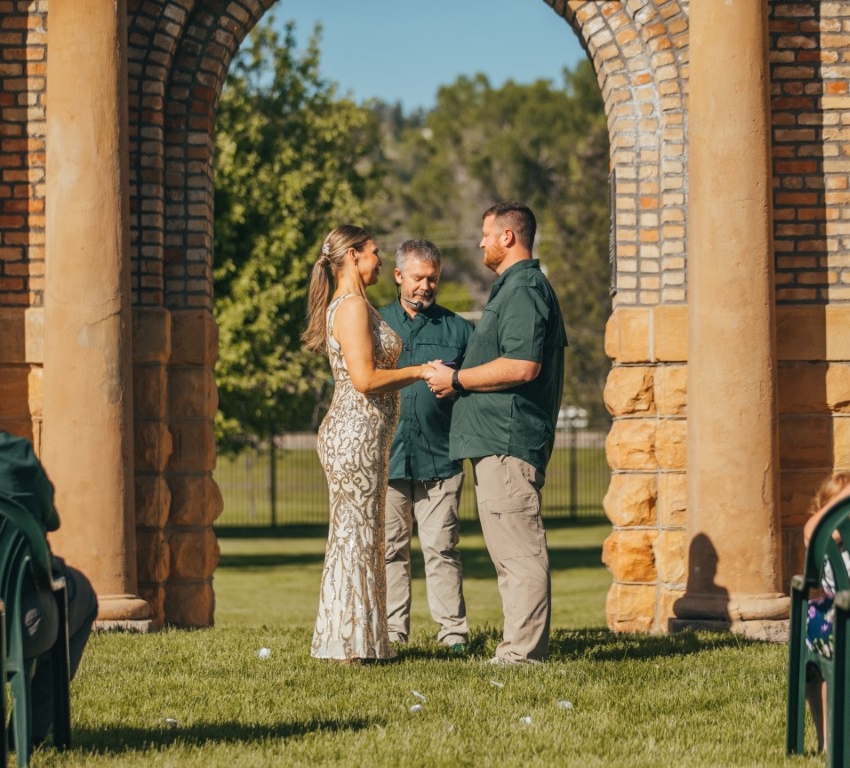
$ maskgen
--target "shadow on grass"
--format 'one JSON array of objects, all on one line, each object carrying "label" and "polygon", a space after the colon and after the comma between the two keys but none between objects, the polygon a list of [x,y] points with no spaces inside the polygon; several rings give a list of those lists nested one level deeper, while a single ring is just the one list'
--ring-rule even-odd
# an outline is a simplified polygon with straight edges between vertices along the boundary
[{"label": "shadow on grass", "polygon": [[550,657],[553,661],[579,658],[600,661],[618,661],[628,659],[655,659],[660,657],[685,656],[719,649],[743,647],[757,643],[729,633],[717,632],[695,632],[689,631],[668,635],[622,634],[605,629],[589,629],[575,630],[557,629],[552,632],[550,643]]},{"label": "shadow on grass", "polygon": [[[651,660],[666,657],[681,657],[720,649],[739,648],[761,644],[728,633],[701,631],[696,632],[688,631],[673,635],[619,634],[603,628],[574,630],[556,629],[552,631],[550,641],[550,662],[566,662],[578,660],[602,661]],[[399,648],[398,661],[430,659],[459,662],[464,660],[438,644],[435,640],[417,638],[416,642]],[[480,660],[491,658],[502,637],[501,627],[486,627],[471,630],[469,641],[469,658]]]},{"label": "shadow on grass", "polygon": [[277,725],[252,725],[232,722],[214,723],[201,723],[187,727],[163,728],[134,728],[120,727],[92,730],[81,728],[74,728],[72,752],[105,756],[165,749],[175,744],[194,746],[207,746],[211,743],[252,743],[297,737],[312,733],[334,732],[355,732],[374,727],[375,723],[360,719],[334,719],[303,723],[281,723]]},{"label": "shadow on grass", "polygon": [[[246,570],[285,567],[295,568],[312,565],[321,565],[324,560],[324,553],[278,553],[222,554],[218,568]],[[602,567],[601,556],[601,547],[549,547],[550,569],[556,571]],[[461,547],[464,575],[468,578],[486,578],[495,577],[495,571],[488,552],[485,547],[471,548]],[[415,544],[411,555],[415,573],[423,573],[424,565],[421,552]]]},{"label": "shadow on grass", "polygon": [[[258,553],[222,554],[218,568],[247,570],[283,567],[298,567],[323,564],[324,558],[324,547],[310,552],[294,553],[276,553],[272,552]],[[565,571],[573,569],[602,568],[602,546],[578,547],[549,545],[550,567],[552,571]],[[465,546],[461,539],[460,550],[463,563],[464,575],[468,578],[495,578],[495,571],[486,547]],[[259,535],[255,528],[252,536],[233,536],[232,528],[224,537],[220,531],[215,532],[222,538],[288,538],[294,540],[312,538],[326,539],[327,527],[299,526],[288,528],[290,535],[282,536],[279,529],[266,529],[273,532],[268,536]],[[421,550],[416,542],[412,548],[413,569],[417,573],[423,573],[424,565]],[[575,521],[557,521],[554,526],[547,520],[547,527],[569,527],[578,528],[599,524],[599,522]],[[480,534],[480,526],[476,523],[464,523],[464,532]]]}]

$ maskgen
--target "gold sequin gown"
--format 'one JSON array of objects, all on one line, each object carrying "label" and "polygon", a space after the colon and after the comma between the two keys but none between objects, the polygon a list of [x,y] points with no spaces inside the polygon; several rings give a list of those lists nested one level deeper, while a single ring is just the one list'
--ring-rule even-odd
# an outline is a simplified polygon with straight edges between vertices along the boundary
[{"label": "gold sequin gown", "polygon": [[[386,597],[384,519],[389,453],[399,414],[399,392],[371,395],[360,394],[352,385],[341,348],[331,333],[334,315],[346,295],[333,300],[327,309],[328,351],[335,387],[329,410],[320,427],[318,435],[318,452],[329,486],[330,522],[318,611],[311,651],[312,657],[333,659],[389,659],[395,655],[389,641],[386,612]],[[402,346],[399,338],[370,305],[376,366],[385,369],[395,368]]]}]

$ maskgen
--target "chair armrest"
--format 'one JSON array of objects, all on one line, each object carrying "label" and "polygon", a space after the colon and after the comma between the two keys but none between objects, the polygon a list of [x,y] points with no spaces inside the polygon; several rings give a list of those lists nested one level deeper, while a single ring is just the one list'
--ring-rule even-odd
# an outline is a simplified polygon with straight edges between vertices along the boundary
[{"label": "chair armrest", "polygon": [[833,603],[836,608],[846,612],[850,612],[850,590],[843,590],[836,593],[834,599]]},{"label": "chair armrest", "polygon": [[791,586],[792,590],[800,592],[804,592],[807,586],[805,576],[801,574],[797,574],[791,578]]}]

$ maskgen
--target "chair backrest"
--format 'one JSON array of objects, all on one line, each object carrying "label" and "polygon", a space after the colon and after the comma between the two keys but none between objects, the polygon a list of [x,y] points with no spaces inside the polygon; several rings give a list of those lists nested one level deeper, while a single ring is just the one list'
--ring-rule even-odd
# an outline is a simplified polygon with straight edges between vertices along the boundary
[{"label": "chair backrest", "polygon": [[[825,561],[830,561],[837,591],[850,589],[850,574],[842,551],[850,551],[850,496],[833,504],[816,526],[813,532],[807,549],[804,575],[806,582],[813,586],[819,585],[822,579]],[[839,535],[841,543],[835,541],[834,535],[835,531]]]},{"label": "chair backrest", "polygon": [[29,511],[17,503],[0,495],[0,598],[6,602],[7,625],[19,621],[20,599],[25,579],[29,579],[35,588],[52,591],[61,585],[52,577],[50,550],[42,527]]}]

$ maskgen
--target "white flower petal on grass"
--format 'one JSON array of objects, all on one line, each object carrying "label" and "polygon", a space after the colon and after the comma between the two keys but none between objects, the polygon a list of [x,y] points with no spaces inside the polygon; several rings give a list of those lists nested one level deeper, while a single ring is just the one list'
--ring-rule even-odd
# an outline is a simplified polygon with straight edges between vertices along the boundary
[{"label": "white flower petal on grass", "polygon": [[267,659],[271,657],[272,651],[268,648],[264,647],[259,649],[257,655],[259,659]]},{"label": "white flower petal on grass", "polygon": [[170,728],[179,728],[179,723],[176,719],[172,718],[166,718],[165,721],[166,725]]},{"label": "white flower petal on grass", "polygon": [[532,718],[529,716],[525,716],[520,718],[520,722],[526,725],[531,725],[532,723]]},{"label": "white flower petal on grass", "polygon": [[411,693],[413,696],[423,702],[426,702],[426,697],[421,693],[415,690],[412,690]]},{"label": "white flower petal on grass", "polygon": [[557,701],[557,707],[564,709],[572,709],[573,705],[571,701],[562,699]]},{"label": "white flower petal on grass", "polygon": [[412,706],[411,706],[409,710],[410,713],[416,713],[421,712],[423,708],[421,704],[416,704]]},{"label": "white flower petal on grass", "polygon": [[491,685],[500,689],[504,688],[504,683],[499,682],[491,679],[490,683]]}]

